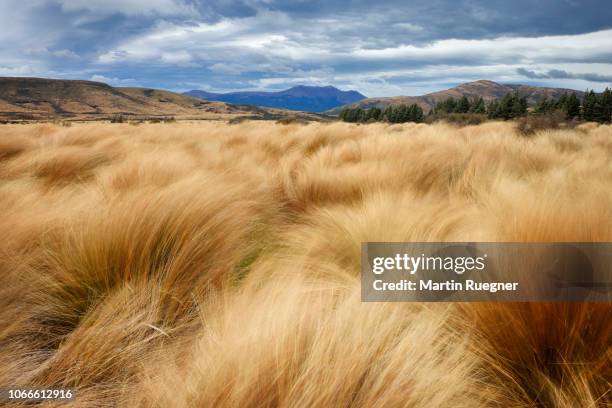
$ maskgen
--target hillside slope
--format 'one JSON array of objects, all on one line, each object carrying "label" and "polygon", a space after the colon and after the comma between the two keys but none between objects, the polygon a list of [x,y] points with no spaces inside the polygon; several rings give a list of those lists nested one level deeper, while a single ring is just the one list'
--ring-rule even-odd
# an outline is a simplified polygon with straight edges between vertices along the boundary
[{"label": "hillside slope", "polygon": [[340,106],[357,102],[367,97],[356,91],[343,91],[331,86],[320,87],[312,86],[297,86],[286,90],[277,92],[250,92],[214,93],[198,90],[194,90],[186,92],[184,94],[205,100],[226,102],[236,104],[252,105],[293,110],[313,112],[323,112]]},{"label": "hillside slope", "polygon": [[[470,98],[482,97],[486,102],[503,97],[507,93],[515,91],[526,97],[530,106],[534,105],[541,100],[545,98],[558,98],[565,92],[576,92],[579,97],[583,96],[583,92],[569,89],[559,88],[552,88],[523,85],[508,85],[486,80],[481,80],[462,84],[456,87],[441,91],[431,93],[420,96],[402,96],[371,98],[367,98],[349,105],[352,107],[360,107],[364,109],[375,107],[383,108],[389,105],[402,104],[418,104],[426,113],[430,110],[438,103],[451,97],[460,98],[463,96]],[[343,107],[339,107],[329,111],[330,114],[338,114]]]},{"label": "hillside slope", "polygon": [[248,108],[235,106],[220,102],[209,102],[168,91],[140,88],[116,88],[100,82],[77,80],[63,80],[36,78],[0,78],[0,119],[20,119],[35,120],[57,118],[68,118],[89,119],[102,118],[118,114],[137,117],[148,116],[206,117],[213,115],[252,114],[254,110]]}]

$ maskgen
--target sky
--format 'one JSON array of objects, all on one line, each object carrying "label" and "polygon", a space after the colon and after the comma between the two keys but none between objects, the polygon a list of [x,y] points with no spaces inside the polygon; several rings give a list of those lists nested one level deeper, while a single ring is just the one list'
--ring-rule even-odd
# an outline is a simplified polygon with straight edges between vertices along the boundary
[{"label": "sky", "polygon": [[430,0],[398,1],[300,0],[295,1],[255,0],[0,0],[0,76],[31,76],[102,81],[115,86],[140,86],[182,91],[197,89],[215,92],[251,90],[280,90],[296,85],[332,85],[344,90],[355,89],[368,96],[416,95],[448,88],[467,81],[487,79],[503,83],[518,83],[599,91],[612,84],[612,5],[609,0]]}]

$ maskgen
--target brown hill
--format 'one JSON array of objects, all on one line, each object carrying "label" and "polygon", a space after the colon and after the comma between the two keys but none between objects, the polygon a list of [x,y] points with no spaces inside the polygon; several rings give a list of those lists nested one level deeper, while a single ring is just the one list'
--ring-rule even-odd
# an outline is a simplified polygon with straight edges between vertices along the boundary
[{"label": "brown hill", "polygon": [[[28,120],[71,119],[86,120],[107,119],[119,114],[135,119],[173,116],[178,119],[203,119],[245,117],[256,119],[274,119],[286,117],[290,113],[278,110],[268,110],[252,107],[235,105],[222,102],[203,101],[192,97],[168,91],[142,88],[117,88],[98,82],[79,80],[62,80],[35,78],[0,78],[0,120]],[[296,112],[290,114],[295,116]]]},{"label": "brown hill", "polygon": [[[540,87],[525,85],[507,85],[485,80],[479,80],[462,84],[456,87],[445,90],[427,94],[420,96],[397,96],[391,97],[369,98],[364,99],[358,102],[347,106],[365,108],[375,107],[383,108],[389,105],[400,104],[411,104],[416,103],[426,112],[432,109],[435,104],[451,97],[459,98],[465,95],[470,98],[482,97],[486,102],[503,97],[507,93],[516,91],[523,96],[527,97],[528,103],[530,107],[546,97],[551,98],[558,98],[565,92],[576,92],[579,97],[583,97],[583,92],[569,89]],[[327,113],[334,114],[338,114],[342,108],[337,108]]]}]

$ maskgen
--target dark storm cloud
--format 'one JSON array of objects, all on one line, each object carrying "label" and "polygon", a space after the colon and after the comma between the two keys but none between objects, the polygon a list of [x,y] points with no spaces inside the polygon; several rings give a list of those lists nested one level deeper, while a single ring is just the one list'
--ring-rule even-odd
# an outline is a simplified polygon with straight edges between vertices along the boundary
[{"label": "dark storm cloud", "polygon": [[580,79],[592,82],[597,82],[608,83],[612,82],[612,75],[603,75],[592,73],[574,73],[563,70],[556,69],[552,69],[545,73],[540,73],[522,68],[518,68],[517,73],[531,79]]},{"label": "dark storm cloud", "polygon": [[607,1],[588,0],[490,1],[473,0],[355,1],[195,0],[3,0],[0,6],[0,40],[0,75],[29,75],[90,78],[121,84],[127,83],[178,89],[198,87],[214,90],[280,88],[300,83],[341,85],[346,88],[357,88],[367,94],[409,94],[434,90],[453,83],[483,78],[504,81],[531,80],[552,85],[564,83],[570,86],[601,86],[610,81],[612,49],[610,42],[612,10]]},{"label": "dark storm cloud", "polygon": [[367,19],[372,15],[382,15],[389,25],[373,26],[370,35],[381,31],[402,34],[395,30],[393,25],[407,22],[427,28],[420,36],[424,39],[432,40],[448,38],[491,38],[502,35],[521,36],[533,36],[567,34],[575,34],[594,31],[610,27],[612,16],[612,8],[607,0],[587,0],[583,1],[563,0],[516,0],[512,1],[502,0],[419,0],[407,2],[403,0],[373,2],[369,0],[343,1],[303,1],[291,2],[276,0],[272,1],[249,1],[242,3],[290,13],[302,17],[313,17],[335,15],[352,15]]},{"label": "dark storm cloud", "polygon": [[519,68],[515,71],[519,74],[532,79],[540,79],[549,78],[551,77],[547,74],[543,73],[539,73],[522,68]]}]

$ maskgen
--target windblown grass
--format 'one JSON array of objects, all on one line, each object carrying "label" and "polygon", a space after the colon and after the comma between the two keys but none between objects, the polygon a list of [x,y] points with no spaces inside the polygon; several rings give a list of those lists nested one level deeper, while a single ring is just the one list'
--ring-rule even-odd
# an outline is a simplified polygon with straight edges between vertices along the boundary
[{"label": "windblown grass", "polygon": [[458,128],[443,124],[423,125],[276,124],[271,122],[247,122],[230,126],[213,122],[131,126],[124,124],[57,126],[0,126],[0,358],[0,386],[77,388],[75,407],[149,406],[306,407],[406,407],[540,406],[553,407],[606,406],[612,403],[612,307],[608,304],[435,304],[361,303],[359,283],[360,244],[364,241],[505,241],[528,242],[567,241],[612,242],[612,127],[589,124],[522,137],[510,122]]}]

